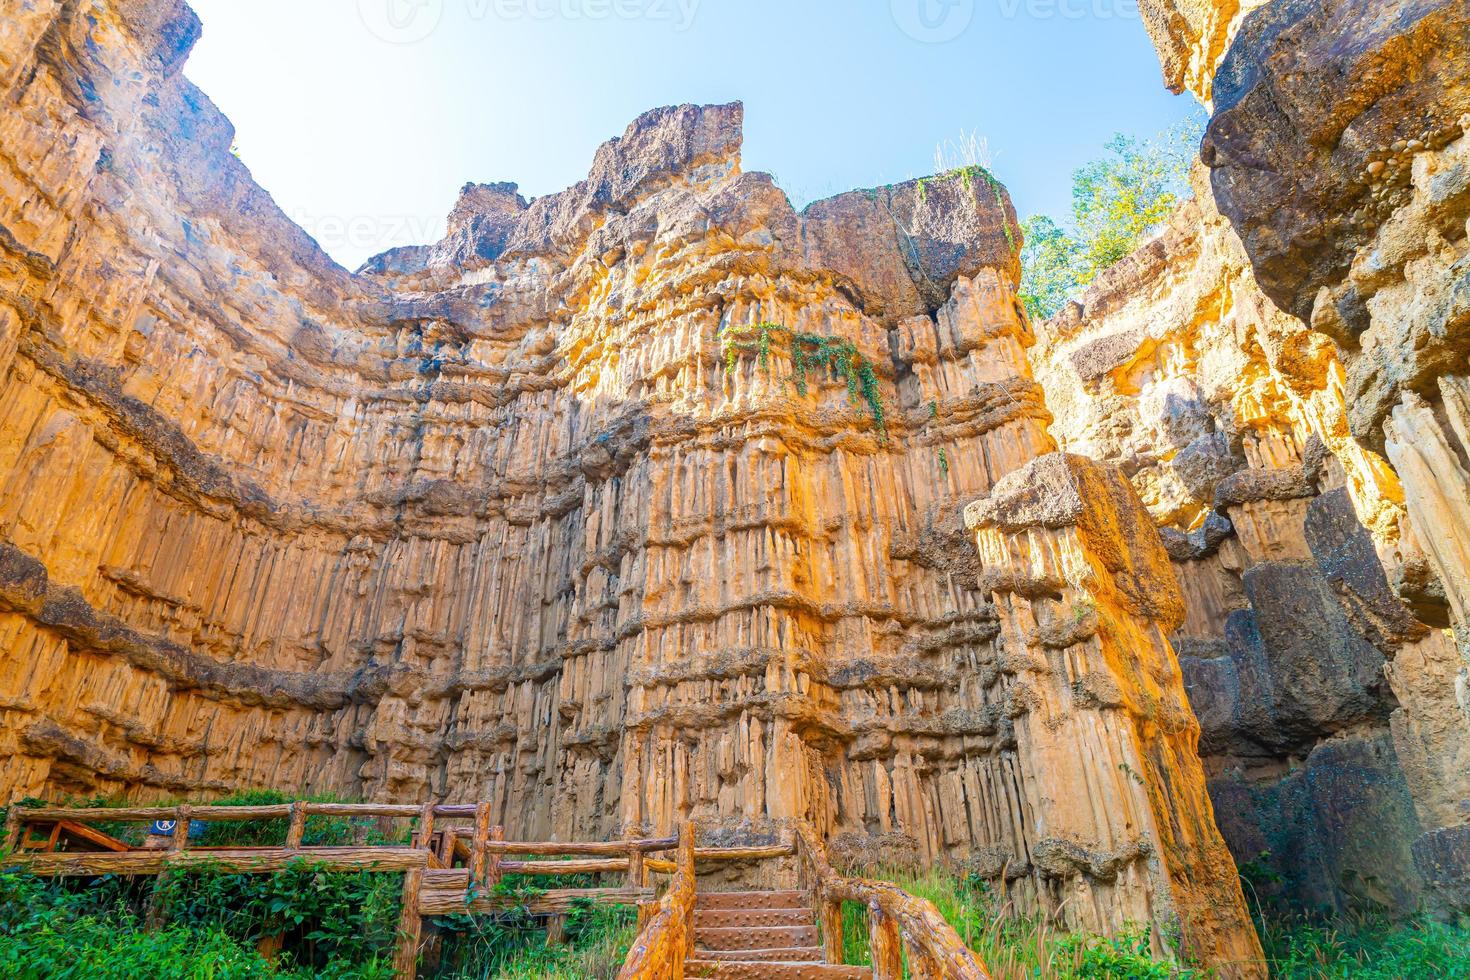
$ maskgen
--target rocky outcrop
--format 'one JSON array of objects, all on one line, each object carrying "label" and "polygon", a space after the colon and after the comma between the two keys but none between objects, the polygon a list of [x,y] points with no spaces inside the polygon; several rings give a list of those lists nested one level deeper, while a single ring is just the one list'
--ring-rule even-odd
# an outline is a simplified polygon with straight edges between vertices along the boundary
[{"label": "rocky outcrop", "polygon": [[1042,457],[1009,476],[966,512],[996,604],[1006,655],[999,668],[1008,676],[1018,770],[1031,802],[1028,848],[1063,906],[1077,899],[1071,922],[1084,928],[1109,929],[1107,916],[1097,922],[1099,879],[1111,884],[1110,903],[1140,922],[1166,908],[1177,918],[1192,947],[1211,963],[1234,964],[1244,975],[1260,954],[1251,925],[1242,910],[1233,860],[1220,839],[1202,776],[1196,767],[1199,731],[1167,633],[1183,622],[1184,603],[1165,549],[1136,494],[1118,469],[1077,456],[1057,453]]},{"label": "rocky outcrop", "polygon": [[1210,102],[1215,72],[1246,15],[1271,0],[1140,0],[1137,8],[1145,26],[1158,51],[1164,72],[1165,83],[1175,94],[1189,90],[1206,103]]},{"label": "rocky outcrop", "polygon": [[1211,205],[1203,174],[1197,175],[1198,199],[1182,207],[1158,236],[1113,269],[1079,302],[1039,328],[1033,362],[1056,418],[1051,430],[1064,449],[1121,466],[1159,526],[1183,589],[1186,617],[1173,634],[1191,702],[1202,726],[1201,747],[1220,824],[1237,860],[1257,874],[1256,888],[1310,908],[1381,905],[1411,911],[1428,898],[1411,852],[1428,831],[1458,824],[1456,801],[1470,793],[1470,734],[1449,682],[1460,663],[1451,636],[1432,626],[1435,611],[1409,607],[1393,590],[1383,568],[1424,562],[1394,471],[1351,439],[1341,363],[1331,342],[1281,310],[1261,291],[1239,237]]},{"label": "rocky outcrop", "polygon": [[[1464,908],[1453,860],[1470,831],[1470,791],[1464,783],[1466,727],[1470,712],[1470,633],[1466,617],[1470,584],[1470,443],[1464,413],[1467,368],[1466,257],[1470,252],[1470,142],[1464,133],[1470,118],[1470,8],[1458,0],[1272,0],[1242,17],[1233,0],[1199,4],[1159,4],[1151,25],[1168,76],[1176,77],[1181,52],[1202,44],[1199,25],[1234,21],[1213,76],[1191,79],[1190,86],[1215,102],[1201,156],[1210,169],[1209,196],[1237,233],[1260,289],[1280,308],[1327,340],[1341,365],[1345,427],[1362,454],[1387,458],[1405,519],[1383,524],[1360,492],[1352,493],[1357,515],[1370,530],[1382,569],[1368,567],[1360,544],[1327,545],[1327,562],[1313,543],[1313,561],[1331,581],[1354,631],[1383,651],[1398,644],[1387,675],[1401,709],[1392,714],[1395,744],[1424,834],[1412,848],[1416,872],[1445,903]],[[1392,602],[1395,595],[1423,628],[1455,628],[1459,661],[1441,655],[1442,633],[1416,641]],[[1327,517],[1320,525],[1342,530],[1341,515]]]},{"label": "rocky outcrop", "polygon": [[[1046,407],[1027,358],[1031,329],[1016,298],[1019,243],[1008,195],[981,169],[836,197],[797,213],[768,176],[741,170],[741,106],[677,107],[648,113],[598,151],[587,179],[564,192],[526,202],[512,184],[468,185],[440,243],[394,250],[349,275],[286,219],[230,153],[230,126],[178,72],[199,25],[183,5],[118,1],[89,10],[36,0],[0,44],[0,577],[0,796],[122,793],[147,799],[267,785],[397,800],[487,799],[512,837],[590,839],[690,821],[732,838],[803,816],[847,841],[907,839],[922,861],[964,860],[1033,907],[1100,929],[1151,919],[1201,957],[1253,976],[1260,955],[1210,815],[1179,671],[1164,633],[1182,616],[1156,533],[1121,477],[1053,454]],[[1104,492],[1104,503],[1034,517],[1018,502],[1033,478]],[[1033,519],[1055,567],[1029,579],[1018,550]],[[977,555],[962,510],[988,497]]]}]

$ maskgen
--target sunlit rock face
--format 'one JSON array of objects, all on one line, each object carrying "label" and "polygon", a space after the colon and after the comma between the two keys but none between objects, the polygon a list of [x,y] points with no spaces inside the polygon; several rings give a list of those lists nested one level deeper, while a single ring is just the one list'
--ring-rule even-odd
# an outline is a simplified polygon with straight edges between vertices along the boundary
[{"label": "sunlit rock face", "polygon": [[[1346,428],[1361,451],[1388,461],[1407,520],[1385,523],[1369,498],[1355,491],[1351,466],[1346,466],[1356,517],[1369,528],[1389,587],[1423,626],[1456,631],[1460,658],[1392,656],[1388,679],[1403,709],[1392,714],[1395,742],[1424,832],[1412,845],[1415,871],[1441,900],[1463,909],[1470,864],[1470,793],[1462,778],[1470,694],[1470,401],[1470,308],[1466,263],[1470,253],[1470,142],[1464,133],[1470,117],[1470,6],[1459,0],[1273,0],[1240,18],[1234,2],[1200,4],[1195,18],[1156,16],[1150,25],[1167,71],[1198,38],[1192,24],[1237,20],[1208,86],[1190,85],[1214,102],[1201,154],[1210,171],[1209,195],[1237,234],[1260,290],[1279,308],[1333,343],[1342,370]],[[1366,628],[1360,632],[1382,651],[1384,643]],[[1443,643],[1439,633],[1414,646]],[[1413,760],[1410,745],[1423,750],[1424,761]]]},{"label": "sunlit rock face", "polygon": [[1188,90],[1207,103],[1211,100],[1215,72],[1246,15],[1272,0],[1138,0],[1137,8],[1145,26],[1158,51],[1167,87],[1176,94]]},{"label": "sunlit rock face", "polygon": [[[289,222],[231,154],[229,124],[178,72],[199,25],[182,5],[102,2],[87,11],[34,1],[0,38],[0,751],[0,795],[199,796],[257,785],[398,800],[489,800],[512,838],[596,839],[696,820],[711,834],[759,833],[800,816],[861,851],[899,842],[920,861],[959,861],[1068,924],[1104,929],[1153,920],[1159,940],[1255,976],[1260,954],[1209,807],[1178,664],[1165,636],[1184,615],[1159,536],[1126,482],[1111,468],[1058,456],[1026,352],[1034,339],[1016,297],[1020,237],[1007,193],[980,169],[833,198],[796,213],[769,177],[740,169],[742,108],[682,106],[648,113],[597,152],[586,182],[529,202],[510,184],[468,184],[439,243],[395,249],[350,275]],[[1063,492],[1068,506],[1028,515],[1037,485]],[[1030,523],[1045,572],[1027,577]]]},{"label": "sunlit rock face", "polygon": [[1429,898],[1412,850],[1427,832],[1456,824],[1456,802],[1470,790],[1470,729],[1456,702],[1453,678],[1460,661],[1451,635],[1420,620],[1435,620],[1435,608],[1415,610],[1395,595],[1383,566],[1425,561],[1404,510],[1402,487],[1387,463],[1356,445],[1349,432],[1342,367],[1332,342],[1281,310],[1261,292],[1237,235],[1210,204],[1202,172],[1195,183],[1207,193],[1182,208],[1156,238],[1111,271],[1079,302],[1039,328],[1033,363],[1056,419],[1051,431],[1066,450],[1120,465],[1159,526],[1183,590],[1185,618],[1172,637],[1203,734],[1201,745],[1218,822],[1238,862],[1266,873],[1254,887],[1310,908],[1389,907],[1411,912]]}]

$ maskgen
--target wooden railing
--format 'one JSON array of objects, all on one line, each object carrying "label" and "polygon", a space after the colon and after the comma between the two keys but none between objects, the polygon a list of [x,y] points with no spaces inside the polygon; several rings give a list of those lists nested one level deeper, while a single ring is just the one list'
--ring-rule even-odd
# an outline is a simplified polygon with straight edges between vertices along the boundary
[{"label": "wooden railing", "polygon": [[693,944],[693,923],[696,894],[696,867],[695,828],[687,824],[681,834],[677,859],[673,864],[673,879],[656,912],[644,922],[619,975],[619,980],[684,980],[686,962]]},{"label": "wooden railing", "polygon": [[912,980],[988,980],[990,975],[932,903],[909,894],[894,884],[842,876],[831,867],[824,845],[810,825],[803,822],[797,826],[798,853],[806,890],[813,892],[828,962],[841,964],[843,945],[842,903],[857,902],[868,908],[873,980],[903,980],[905,952]]},{"label": "wooden railing", "polygon": [[[492,825],[490,804],[416,806],[298,802],[262,806],[190,806],[101,809],[11,807],[5,823],[5,865],[45,877],[116,876],[156,876],[172,869],[203,867],[232,873],[259,874],[278,872],[303,859],[331,871],[363,871],[404,874],[402,910],[394,962],[400,980],[413,980],[420,952],[424,916],[496,912],[525,905],[531,913],[551,916],[551,932],[557,932],[558,919],[580,901],[641,906],[655,897],[648,878],[653,866],[663,864],[647,855],[677,849],[678,838],[624,840],[598,843],[505,842],[503,829]],[[309,846],[304,843],[310,817],[417,820],[409,843],[396,845]],[[274,820],[288,821],[282,846],[212,847],[195,845],[190,839],[191,822],[255,822]],[[513,874],[568,875],[624,873],[625,887],[551,890],[526,902],[496,893],[493,886],[504,876]],[[172,833],[162,847],[134,847],[100,832],[92,824],[136,824],[174,821]],[[62,830],[73,843],[100,850],[65,851]],[[28,830],[39,825],[50,829],[40,841],[31,841]],[[443,821],[472,821],[471,827],[442,827]]]},{"label": "wooden railing", "polygon": [[[829,962],[841,963],[843,902],[859,902],[868,908],[875,980],[902,980],[905,951],[913,980],[989,980],[986,971],[933,906],[891,884],[844,877],[831,868],[823,845],[809,824],[798,824],[794,843],[744,848],[697,848],[692,824],[676,838],[636,839],[596,843],[509,842],[492,822],[490,804],[414,806],[297,802],[262,806],[193,806],[98,809],[11,807],[5,829],[6,864],[42,876],[154,876],[174,868],[207,867],[235,873],[273,873],[303,858],[330,870],[404,873],[402,915],[394,963],[400,980],[413,980],[421,944],[423,915],[496,912],[521,903],[494,893],[494,885],[505,875],[624,874],[625,887],[549,891],[531,900],[530,911],[555,917],[581,901],[639,905],[642,928],[620,974],[620,980],[682,980],[692,946],[697,863],[712,861],[747,861],[799,856],[804,888],[813,893]],[[310,817],[416,819],[416,827],[407,845],[308,846],[304,842]],[[191,822],[245,822],[286,820],[285,840],[282,846],[214,848],[190,842]],[[133,847],[100,833],[90,824],[149,823],[173,820],[173,831],[162,847]],[[649,881],[650,873],[673,875],[667,891],[655,907]],[[97,851],[61,851],[59,830],[70,826],[79,846],[101,846]],[[35,850],[27,830],[38,825],[52,828]],[[438,827],[441,821],[473,821],[470,828]],[[648,855],[677,850],[674,862]]]}]

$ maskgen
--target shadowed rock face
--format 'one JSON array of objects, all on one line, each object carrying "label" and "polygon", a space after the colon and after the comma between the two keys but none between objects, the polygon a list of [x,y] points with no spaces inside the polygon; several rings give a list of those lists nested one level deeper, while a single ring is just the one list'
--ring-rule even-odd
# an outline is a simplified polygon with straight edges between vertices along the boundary
[{"label": "shadowed rock face", "polygon": [[[1263,297],[1329,349],[1333,380],[1310,387],[1342,393],[1298,407],[1297,432],[1312,432],[1342,465],[1354,514],[1349,516],[1340,497],[1320,496],[1303,515],[1289,504],[1333,487],[1332,467],[1226,477],[1217,504],[1274,491],[1276,520],[1304,521],[1303,547],[1273,555],[1246,542],[1271,539],[1230,516],[1255,560],[1312,559],[1304,571],[1328,583],[1340,612],[1319,601],[1318,627],[1335,639],[1320,646],[1334,663],[1345,649],[1339,620],[1381,654],[1396,706],[1388,718],[1400,767],[1418,822],[1383,819],[1411,839],[1415,875],[1427,885],[1432,899],[1462,910],[1465,869],[1453,866],[1470,812],[1466,749],[1470,740],[1470,451],[1466,264],[1470,226],[1470,7],[1458,0],[1273,0],[1245,13],[1234,0],[1159,0],[1147,16],[1167,74],[1215,103],[1201,155],[1209,169],[1209,204],[1229,219]],[[1231,672],[1214,659],[1195,673],[1212,706],[1205,714],[1228,730]],[[1264,344],[1270,366],[1285,378],[1310,379],[1310,373]],[[1338,862],[1333,890],[1354,899],[1377,897],[1350,888],[1348,867]],[[1197,60],[1183,73],[1180,52],[1219,48],[1217,61]],[[1228,755],[1238,743],[1206,735],[1206,746]],[[1304,580],[1294,596],[1322,591]],[[1458,639],[1458,655],[1451,654],[1448,626]],[[1342,679],[1359,673],[1340,662]],[[1370,537],[1352,531],[1354,517]],[[1249,602],[1272,601],[1258,591]]]},{"label": "shadowed rock face", "polygon": [[1207,197],[1183,206],[1158,236],[1110,271],[1080,302],[1040,327],[1032,361],[1055,417],[1052,431],[1063,448],[1120,465],[1157,522],[1183,589],[1184,622],[1173,634],[1190,700],[1201,726],[1201,750],[1220,827],[1237,860],[1257,875],[1256,890],[1310,908],[1388,905],[1408,911],[1435,897],[1411,856],[1426,830],[1459,821],[1456,800],[1465,798],[1469,733],[1449,682],[1460,664],[1452,639],[1426,622],[1448,614],[1444,604],[1407,605],[1394,590],[1384,564],[1404,568],[1419,552],[1392,469],[1351,440],[1336,348],[1262,294],[1241,242]]},{"label": "shadowed rock face", "polygon": [[[1081,459],[1059,466],[1027,352],[1034,338],[1017,300],[1019,238],[1007,193],[980,169],[835,197],[797,213],[768,176],[741,171],[741,106],[682,106],[650,111],[598,150],[585,182],[529,202],[510,184],[467,185],[439,242],[394,249],[352,275],[331,262],[230,156],[231,126],[178,72],[199,24],[182,5],[105,2],[89,10],[33,0],[0,42],[0,756],[0,797],[116,792],[147,799],[264,786],[402,800],[488,800],[511,838],[597,839],[694,820],[720,840],[759,839],[804,816],[850,848],[965,861],[1025,906],[1092,930],[1156,921],[1156,934],[1242,976],[1259,976],[1259,950],[1206,799],[1178,665],[1163,633],[1183,615],[1153,525],[1119,474]],[[1073,492],[1074,509],[1033,529],[1066,544],[1067,562],[1028,582],[1021,551],[985,563],[962,519],[965,506],[996,491],[1024,495],[1032,478]],[[1032,525],[1020,514],[1012,530],[985,545],[1022,550]],[[1054,792],[1059,768],[1083,795]]]},{"label": "shadowed rock face", "polygon": [[1342,283],[1357,253],[1408,199],[1414,155],[1439,150],[1461,135],[1460,117],[1470,109],[1470,12],[1460,0],[1276,0],[1248,16],[1214,79],[1214,112],[1203,149],[1218,205],[1237,227],[1264,291],[1286,311],[1309,320],[1320,289]]}]

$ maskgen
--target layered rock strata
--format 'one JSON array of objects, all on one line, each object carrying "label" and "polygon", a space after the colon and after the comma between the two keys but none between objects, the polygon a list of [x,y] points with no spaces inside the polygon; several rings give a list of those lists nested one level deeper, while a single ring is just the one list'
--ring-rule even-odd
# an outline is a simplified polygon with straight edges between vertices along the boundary
[{"label": "layered rock strata", "polygon": [[[1238,234],[1261,291],[1279,307],[1333,342],[1342,365],[1346,422],[1356,445],[1391,462],[1409,520],[1398,538],[1380,533],[1358,499],[1358,517],[1372,529],[1386,579],[1423,625],[1455,629],[1461,658],[1458,666],[1433,657],[1415,668],[1396,657],[1393,683],[1406,712],[1414,711],[1401,691],[1412,683],[1423,702],[1457,703],[1461,718],[1442,708],[1428,729],[1408,734],[1434,752],[1463,739],[1464,717],[1470,717],[1470,630],[1466,616],[1470,584],[1470,432],[1465,409],[1470,329],[1466,259],[1470,252],[1470,144],[1465,133],[1470,111],[1470,7],[1460,0],[1273,0],[1241,17],[1233,0],[1199,4],[1163,0],[1153,23],[1168,77],[1177,76],[1178,52],[1198,43],[1197,23],[1236,21],[1217,69],[1191,86],[1215,102],[1201,156],[1210,169],[1210,195]],[[1463,781],[1436,777],[1413,791],[1426,832],[1413,845],[1415,868],[1445,900],[1462,909],[1470,872],[1470,798]]]},{"label": "layered rock strata", "polygon": [[1404,509],[1402,488],[1389,466],[1351,440],[1341,366],[1332,343],[1277,307],[1259,289],[1241,243],[1206,195],[1180,209],[1160,235],[1111,271],[1078,303],[1040,327],[1032,359],[1056,416],[1052,431],[1064,449],[1121,466],[1160,527],[1184,592],[1185,619],[1172,636],[1203,733],[1201,748],[1220,825],[1237,860],[1256,874],[1255,888],[1309,908],[1388,907],[1410,912],[1429,899],[1412,848],[1428,832],[1457,823],[1454,801],[1470,793],[1470,728],[1455,702],[1453,678],[1460,662],[1450,633],[1425,625],[1393,591],[1382,567],[1409,554],[1424,562]]},{"label": "layered rock strata", "polygon": [[1195,764],[1200,733],[1168,635],[1184,618],[1183,600],[1168,557],[1144,507],[1119,468],[1059,452],[1041,458],[1003,480],[967,512],[985,570],[981,579],[994,596],[1002,631],[1002,671],[1009,675],[1016,753],[1032,796],[1032,827],[1041,840],[1028,849],[1053,883],[1053,902],[1069,907],[1069,924],[1095,930],[1112,928],[1108,905],[1128,907],[1135,922],[1168,907],[1192,949],[1227,975],[1252,975],[1260,954],[1250,922],[1221,911],[1241,908],[1235,864],[1219,837],[1206,787]]},{"label": "layered rock strata", "polygon": [[[1016,300],[1019,240],[1008,195],[981,170],[846,195],[795,212],[769,177],[740,169],[741,107],[682,107],[649,113],[599,150],[586,182],[530,202],[511,185],[468,185],[439,244],[394,250],[349,275],[285,218],[232,155],[229,123],[178,73],[199,25],[183,5],[126,0],[90,5],[32,0],[0,35],[0,739],[0,794],[206,795],[247,785],[331,791],[383,799],[487,799],[512,837],[591,839],[696,820],[720,834],[758,833],[799,815],[834,833],[907,836],[925,859],[967,860],[1032,906],[1099,929],[1152,919],[1208,959],[1250,976],[1260,956],[1210,818],[1177,668],[1165,637],[1178,608],[1141,608],[1116,572],[1165,589],[1157,535],[1120,479],[1091,468],[1079,477],[1109,488],[1107,507],[1036,528],[1062,574],[1094,604],[1099,628],[1029,631],[1052,607],[1014,605],[1013,555],[978,558],[961,510],[980,496],[1002,501],[1055,446],[1026,356],[1031,331]],[[1051,731],[1065,677],[1098,689],[1068,728]],[[1011,524],[986,550],[1021,547]]]}]

